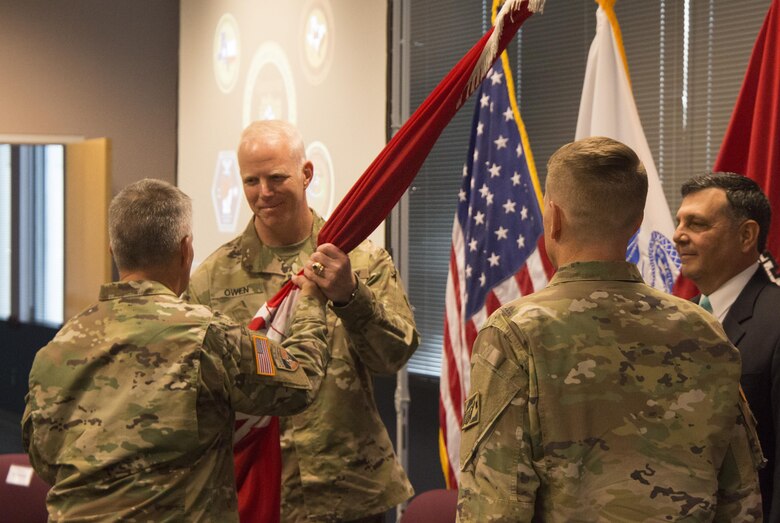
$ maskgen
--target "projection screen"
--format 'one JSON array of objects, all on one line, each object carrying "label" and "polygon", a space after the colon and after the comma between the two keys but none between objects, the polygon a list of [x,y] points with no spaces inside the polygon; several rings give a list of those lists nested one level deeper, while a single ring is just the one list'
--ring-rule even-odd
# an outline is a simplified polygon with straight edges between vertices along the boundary
[{"label": "projection screen", "polygon": [[[387,3],[382,0],[204,0],[181,2],[177,184],[194,202],[195,267],[218,246],[237,236],[245,228],[251,216],[244,198],[235,152],[241,130],[253,120],[277,118],[294,122],[302,131],[309,159],[314,163],[314,179],[307,192],[310,206],[326,217],[385,144],[387,36]],[[370,238],[383,246],[385,233],[381,225]]]}]

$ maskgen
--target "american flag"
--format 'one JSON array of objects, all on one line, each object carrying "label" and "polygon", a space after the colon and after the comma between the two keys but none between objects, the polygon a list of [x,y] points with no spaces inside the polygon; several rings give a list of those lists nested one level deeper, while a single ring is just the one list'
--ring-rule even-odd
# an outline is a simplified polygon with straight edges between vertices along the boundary
[{"label": "american flag", "polygon": [[271,356],[267,338],[263,336],[253,335],[253,341],[257,367],[257,374],[262,375],[271,376],[275,374],[275,371]]},{"label": "american flag", "polygon": [[458,206],[453,225],[450,265],[446,291],[444,341],[440,387],[440,438],[442,463],[448,488],[456,488],[463,400],[468,392],[471,349],[478,330],[491,313],[505,303],[544,287],[548,280],[538,245],[543,229],[540,205],[541,195],[531,152],[515,100],[508,60],[505,53],[489,72],[478,92],[468,155],[463,170],[462,184],[457,196]]}]

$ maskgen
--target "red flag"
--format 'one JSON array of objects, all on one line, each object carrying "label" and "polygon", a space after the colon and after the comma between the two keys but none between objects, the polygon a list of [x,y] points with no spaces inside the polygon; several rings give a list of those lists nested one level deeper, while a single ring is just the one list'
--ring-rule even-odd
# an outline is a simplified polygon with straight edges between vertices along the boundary
[{"label": "red flag", "polygon": [[[387,216],[411,183],[442,131],[470,95],[476,90],[494,62],[506,47],[524,21],[534,12],[541,10],[545,0],[507,0],[497,18],[495,24],[451,70],[388,143],[338,205],[319,234],[318,244],[331,243],[348,253],[367,237]],[[236,477],[240,507],[250,506],[247,500],[261,496],[266,500],[261,504],[280,504],[279,479],[274,484],[261,474],[248,471],[244,477]],[[276,311],[286,308],[284,301],[295,286],[290,281],[258,311],[248,328],[256,330],[264,329],[273,322]],[[267,511],[259,511],[254,515],[241,510],[241,523],[279,521],[263,518]],[[266,454],[279,453],[278,443],[273,449],[265,448],[263,453],[256,455],[251,467],[263,468]],[[250,431],[242,441],[242,448],[258,448],[250,440],[264,436],[262,429]]]},{"label": "red flag", "polygon": [[674,285],[672,294],[679,297],[686,299],[690,299],[699,294],[699,292],[694,283],[680,274],[676,280]]},{"label": "red flag", "polygon": [[[276,416],[264,418],[265,426],[256,426],[251,429],[251,437],[244,437],[234,444],[234,463],[236,483],[239,487],[239,519],[243,522],[280,522],[280,491],[277,486],[275,495],[269,496],[267,485],[281,483],[281,454],[279,444],[279,420]],[[251,419],[246,421],[237,421],[237,430],[240,430],[243,423],[252,423]]]},{"label": "red flag", "polygon": [[[775,233],[768,235],[767,249],[777,260],[780,253],[780,172],[780,1],[773,0],[755,44],[738,98],[718,156],[713,167],[713,171],[727,171],[744,175],[756,181],[767,196],[774,211],[770,228]],[[685,297],[691,297],[697,293],[695,286],[688,280],[680,279],[675,286],[675,294]]]},{"label": "red flag", "polygon": [[714,171],[727,171],[742,174],[756,181],[767,196],[774,211],[770,229],[775,232],[767,238],[767,248],[777,260],[780,250],[780,171],[780,1],[774,0],[770,6],[761,30],[757,38],[737,101],[714,167]]}]

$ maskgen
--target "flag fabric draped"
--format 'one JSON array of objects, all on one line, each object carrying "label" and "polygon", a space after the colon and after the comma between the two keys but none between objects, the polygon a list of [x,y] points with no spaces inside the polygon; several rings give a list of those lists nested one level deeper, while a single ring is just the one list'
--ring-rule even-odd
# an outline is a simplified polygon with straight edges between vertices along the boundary
[{"label": "flag fabric draped", "polygon": [[646,283],[667,292],[671,292],[675,279],[679,273],[680,260],[672,240],[674,225],[670,212],[640,120],[631,87],[620,28],[613,8],[616,0],[598,0],[596,34],[589,51],[575,138],[579,139],[592,136],[605,136],[619,141],[631,147],[637,154],[643,163],[648,175],[648,192],[643,221],[639,230],[632,239],[627,252],[627,259],[637,264]]},{"label": "flag fabric draped", "polygon": [[733,172],[744,175],[756,181],[766,194],[774,211],[766,247],[777,260],[780,253],[780,0],[773,0],[756,41],[736,104],[713,170]]},{"label": "flag fabric draped", "polygon": [[[239,518],[241,522],[280,522],[281,466],[280,431],[278,417],[249,415],[237,412],[233,442],[235,448],[233,453],[236,482],[238,488]],[[267,314],[267,304],[262,307],[270,321],[267,330],[267,337],[274,342],[282,341],[290,317],[300,291],[295,287],[275,309],[276,315]],[[268,488],[269,485],[276,485],[275,489]]]},{"label": "flag fabric draped", "polygon": [[508,60],[504,53],[483,82],[477,95],[470,141],[453,227],[449,271],[446,290],[444,336],[440,385],[440,459],[448,488],[457,488],[460,438],[463,402],[469,389],[470,358],[473,343],[479,329],[491,313],[503,304],[544,287],[548,280],[537,243],[542,235],[541,192],[527,136],[516,104]]},{"label": "flag fabric draped", "polygon": [[[457,111],[474,91],[522,24],[531,14],[542,10],[545,0],[508,0],[502,8],[493,27],[480,39],[443,79],[387,144],[334,210],[318,236],[318,244],[331,243],[348,253],[368,236],[387,216],[411,183],[441,133]],[[280,497],[279,481],[272,483],[263,471],[268,465],[265,455],[279,452],[277,437],[274,449],[251,443],[267,437],[266,420],[247,419],[239,428],[244,436],[234,443],[238,448],[251,449],[254,455],[247,451],[238,466],[248,462],[250,470],[243,477],[237,476],[239,507],[253,505],[252,498],[264,497],[263,505],[278,504]],[[274,324],[284,309],[292,310],[290,295],[295,286],[289,281],[258,312],[248,327],[254,330],[263,330]],[[261,510],[255,513],[241,511],[241,523],[278,521],[278,511],[275,519],[260,519],[269,511]]]}]

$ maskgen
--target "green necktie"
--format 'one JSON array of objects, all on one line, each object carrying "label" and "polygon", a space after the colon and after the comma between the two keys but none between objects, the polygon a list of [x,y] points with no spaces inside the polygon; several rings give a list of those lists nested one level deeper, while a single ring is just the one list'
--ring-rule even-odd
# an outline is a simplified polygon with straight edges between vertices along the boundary
[{"label": "green necktie", "polygon": [[699,305],[709,313],[713,313],[712,305],[707,295],[702,295],[699,302]]}]

